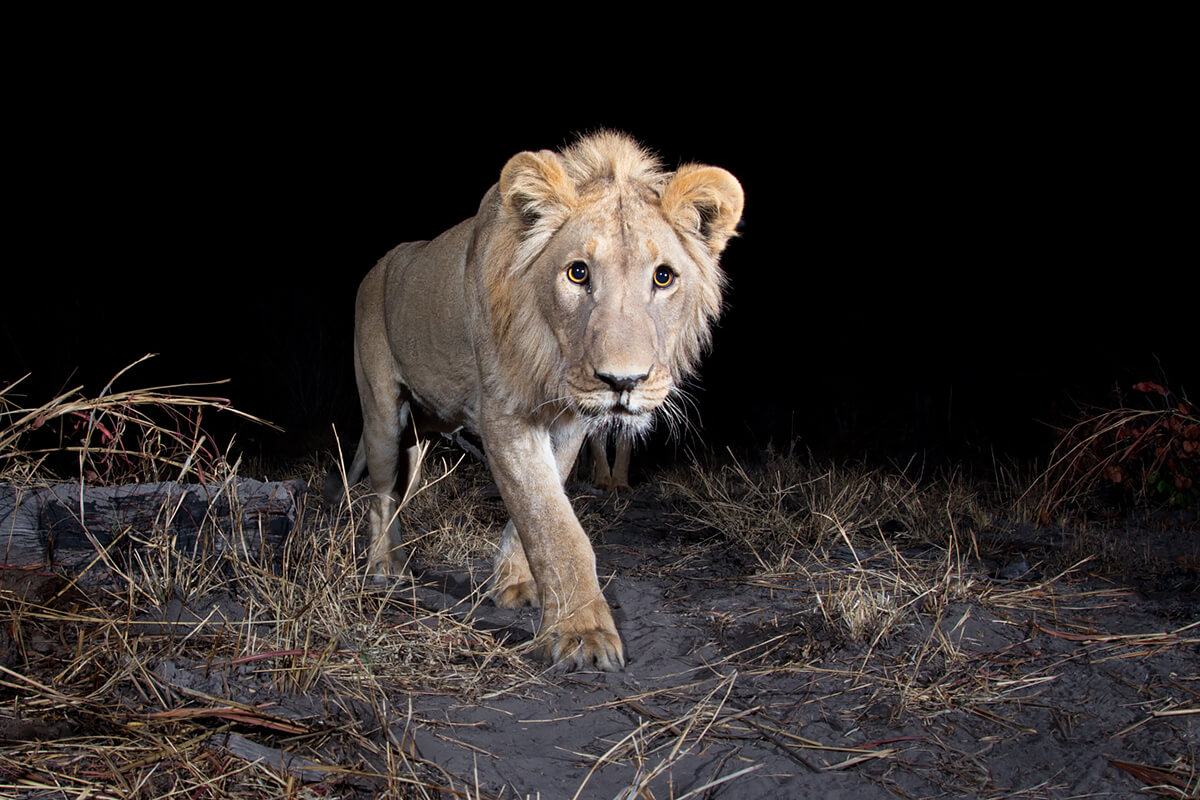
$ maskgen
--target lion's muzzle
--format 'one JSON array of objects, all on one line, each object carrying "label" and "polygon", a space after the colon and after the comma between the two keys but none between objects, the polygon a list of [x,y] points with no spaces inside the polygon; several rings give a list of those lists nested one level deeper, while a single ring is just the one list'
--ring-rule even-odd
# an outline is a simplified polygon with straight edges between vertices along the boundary
[{"label": "lion's muzzle", "polygon": [[619,396],[626,397],[641,383],[649,377],[649,373],[647,372],[640,375],[630,376],[621,376],[595,371],[594,376],[610,387]]},{"label": "lion's muzzle", "polygon": [[[649,412],[644,398],[634,395],[639,385],[643,384],[649,376],[649,372],[638,375],[617,375],[609,373],[604,373],[597,370],[593,375],[612,390],[610,413],[617,416],[637,415]],[[645,394],[639,391],[637,395]]]}]

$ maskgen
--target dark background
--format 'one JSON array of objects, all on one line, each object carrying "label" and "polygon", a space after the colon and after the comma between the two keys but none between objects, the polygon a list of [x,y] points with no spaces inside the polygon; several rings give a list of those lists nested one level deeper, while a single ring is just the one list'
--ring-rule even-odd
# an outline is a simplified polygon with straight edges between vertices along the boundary
[{"label": "dark background", "polygon": [[[395,243],[431,237],[472,214],[507,159],[519,150],[561,147],[577,133],[608,126],[630,132],[673,165],[696,160],[726,167],[742,181],[748,199],[741,234],[726,251],[727,308],[696,386],[693,419],[713,450],[798,446],[817,453],[951,461],[1045,455],[1053,431],[1081,403],[1108,403],[1137,380],[1157,380],[1186,395],[1197,379],[1194,130],[1168,53],[1107,43],[1085,50],[1029,42],[983,48],[967,41],[956,47],[831,48],[771,65],[732,70],[733,80],[717,86],[700,70],[678,79],[626,82],[619,70],[581,78],[569,91],[510,74],[500,59],[495,84],[445,80],[434,86],[398,66],[364,83],[351,67],[335,73],[287,54],[220,71],[164,44],[150,51],[112,49],[17,81],[7,115],[15,141],[7,158],[10,244],[0,328],[0,381],[32,373],[19,392],[32,404],[78,383],[94,394],[117,370],[150,351],[161,355],[127,375],[117,388],[231,378],[215,392],[287,431],[241,430],[239,440],[253,453],[287,457],[329,444],[329,423],[358,435],[350,350],[354,292],[361,277]],[[669,457],[679,441],[653,451]]]}]

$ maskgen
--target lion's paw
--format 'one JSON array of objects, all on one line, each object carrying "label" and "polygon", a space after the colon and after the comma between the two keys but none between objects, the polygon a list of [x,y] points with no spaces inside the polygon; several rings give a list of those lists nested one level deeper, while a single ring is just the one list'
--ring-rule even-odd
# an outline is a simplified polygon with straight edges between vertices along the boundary
[{"label": "lion's paw", "polygon": [[558,621],[543,620],[548,624],[540,636],[541,641],[533,654],[542,660],[551,662],[556,669],[567,671],[586,669],[597,669],[605,671],[620,671],[625,665],[623,647],[609,608],[602,598]]},{"label": "lion's paw", "polygon": [[536,583],[531,580],[514,583],[494,589],[490,594],[495,605],[502,608],[538,607],[540,603],[538,596]]}]

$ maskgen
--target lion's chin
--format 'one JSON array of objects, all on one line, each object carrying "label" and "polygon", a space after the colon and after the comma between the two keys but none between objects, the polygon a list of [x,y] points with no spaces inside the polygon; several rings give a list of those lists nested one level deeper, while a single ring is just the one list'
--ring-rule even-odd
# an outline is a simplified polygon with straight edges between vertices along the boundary
[{"label": "lion's chin", "polygon": [[659,403],[647,402],[645,398],[631,397],[627,394],[615,395],[611,392],[593,393],[576,397],[577,408],[588,421],[598,427],[607,427],[612,426],[636,430],[640,430],[650,425]]},{"label": "lion's chin", "polygon": [[627,420],[636,424],[636,420],[643,418],[648,418],[652,415],[652,411],[632,408],[622,404],[618,403],[611,406],[604,416],[623,421]]}]

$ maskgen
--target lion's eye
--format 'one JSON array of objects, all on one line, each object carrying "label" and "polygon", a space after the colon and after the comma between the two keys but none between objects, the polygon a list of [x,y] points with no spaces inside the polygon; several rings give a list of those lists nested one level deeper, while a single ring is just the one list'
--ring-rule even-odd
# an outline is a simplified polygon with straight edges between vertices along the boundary
[{"label": "lion's eye", "polygon": [[587,264],[581,261],[575,261],[568,265],[566,272],[569,280],[576,284],[582,285],[588,282],[589,276],[589,272]]},{"label": "lion's eye", "polygon": [[678,274],[670,267],[664,264],[659,266],[656,270],[653,278],[655,287],[661,289],[667,288],[673,284]]}]

